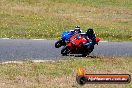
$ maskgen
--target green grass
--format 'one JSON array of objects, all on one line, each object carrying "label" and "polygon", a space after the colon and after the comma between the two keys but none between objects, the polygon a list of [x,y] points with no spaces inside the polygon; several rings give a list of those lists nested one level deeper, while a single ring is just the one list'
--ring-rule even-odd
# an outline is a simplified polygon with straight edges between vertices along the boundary
[{"label": "green grass", "polygon": [[1,1],[0,2],[0,37],[15,38],[29,38],[27,39],[34,38],[60,38],[63,31],[71,29],[74,29],[75,24],[76,25],[80,25],[82,30],[85,32],[88,27],[90,27],[94,28],[98,36],[99,37],[103,40],[116,41],[132,41],[132,14],[131,16],[132,10],[132,1],[130,0],[78,0],[3,0]]},{"label": "green grass", "polygon": [[[77,84],[75,80],[78,68],[84,68],[88,74],[128,74],[132,75],[132,66],[131,61],[132,63],[132,58],[130,57],[125,57],[127,58],[122,57],[114,58],[92,58],[86,57],[88,58],[70,58],[67,60],[58,61],[58,60],[53,62],[53,61],[37,63],[30,61],[24,61],[23,63],[19,64],[16,63],[0,64],[0,87],[3,88],[48,88],[46,87],[50,88],[54,87],[55,88],[64,88],[81,87],[81,86]],[[131,88],[132,84],[123,84],[117,85],[119,84],[87,84],[82,87],[86,88],[90,87],[92,88],[96,87],[101,88],[124,88]]]}]

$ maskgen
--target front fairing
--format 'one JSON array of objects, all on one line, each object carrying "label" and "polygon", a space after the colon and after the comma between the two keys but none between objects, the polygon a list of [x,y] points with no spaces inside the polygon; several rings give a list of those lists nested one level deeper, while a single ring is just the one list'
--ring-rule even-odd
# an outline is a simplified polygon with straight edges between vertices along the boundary
[{"label": "front fairing", "polygon": [[72,35],[73,37],[73,33],[71,32],[69,32],[65,31],[64,33],[63,31],[62,38],[64,40],[69,41],[71,37]]},{"label": "front fairing", "polygon": [[71,39],[71,43],[77,47],[81,47],[80,44],[84,44],[87,43],[87,40],[80,35],[77,34],[77,35],[72,36]]}]

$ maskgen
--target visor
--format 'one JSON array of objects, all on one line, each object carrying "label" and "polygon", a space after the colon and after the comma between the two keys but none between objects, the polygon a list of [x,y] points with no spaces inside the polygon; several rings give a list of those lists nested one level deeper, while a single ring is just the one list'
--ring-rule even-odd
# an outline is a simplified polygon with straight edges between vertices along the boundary
[{"label": "visor", "polygon": [[79,28],[75,28],[75,30],[81,29]]}]

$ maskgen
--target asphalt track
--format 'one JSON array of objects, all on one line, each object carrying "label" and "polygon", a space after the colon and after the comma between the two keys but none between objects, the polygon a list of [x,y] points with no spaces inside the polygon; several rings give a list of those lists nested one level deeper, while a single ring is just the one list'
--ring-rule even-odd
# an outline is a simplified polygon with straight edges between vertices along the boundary
[{"label": "asphalt track", "polygon": [[[54,46],[54,42],[55,44],[56,40],[38,40],[22,39],[0,39],[0,61],[17,60],[23,60],[27,59],[36,60],[54,60],[59,59],[64,57],[60,55],[61,48],[57,49]],[[89,55],[98,56],[132,56],[132,42],[100,42],[99,45],[96,45],[94,51]]]}]

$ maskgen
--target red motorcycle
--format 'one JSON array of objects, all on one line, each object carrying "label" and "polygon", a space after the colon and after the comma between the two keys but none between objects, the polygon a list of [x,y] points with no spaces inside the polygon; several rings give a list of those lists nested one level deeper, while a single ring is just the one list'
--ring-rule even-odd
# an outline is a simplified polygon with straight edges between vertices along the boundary
[{"label": "red motorcycle", "polygon": [[[70,38],[70,42],[65,46],[62,48],[61,53],[64,57],[65,56],[68,54],[82,54],[82,56],[86,56],[90,54],[93,50],[94,49],[94,45],[90,47],[85,47],[84,45],[88,42],[90,42],[84,38],[85,35],[76,34]],[[98,38],[96,38],[96,43],[94,44],[99,44],[97,43],[101,40]]]}]

